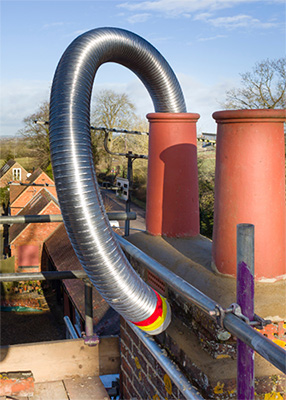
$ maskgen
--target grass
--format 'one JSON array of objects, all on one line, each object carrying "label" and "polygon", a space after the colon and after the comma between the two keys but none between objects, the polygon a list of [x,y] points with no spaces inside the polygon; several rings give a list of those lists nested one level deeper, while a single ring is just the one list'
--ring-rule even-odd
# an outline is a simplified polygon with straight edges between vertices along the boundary
[{"label": "grass", "polygon": [[28,169],[32,169],[35,165],[36,159],[33,157],[25,157],[21,158],[16,158],[16,161],[24,167],[22,168]]},{"label": "grass", "polygon": [[215,148],[211,147],[212,148],[207,148],[210,150],[204,150],[201,145],[202,144],[198,143],[198,162],[201,169],[204,174],[208,174],[209,173],[214,174],[215,168],[216,157],[216,153]]},{"label": "grass", "polygon": [[[27,170],[31,170],[36,164],[36,159],[33,157],[24,157],[20,158],[16,158],[15,161],[17,161],[21,166]],[[0,159],[0,166],[2,166],[4,162],[4,159]]]},{"label": "grass", "polygon": [[203,169],[204,173],[214,173],[215,169],[215,158],[202,158],[198,157],[201,162],[201,166]]}]

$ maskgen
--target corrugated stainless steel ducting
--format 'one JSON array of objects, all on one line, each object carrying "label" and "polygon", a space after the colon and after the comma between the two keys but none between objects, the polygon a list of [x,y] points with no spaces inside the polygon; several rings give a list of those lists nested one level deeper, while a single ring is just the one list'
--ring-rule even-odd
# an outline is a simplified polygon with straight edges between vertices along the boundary
[{"label": "corrugated stainless steel ducting", "polygon": [[[115,28],[99,28],[88,32],[80,36],[72,42],[63,55],[58,65],[53,81],[50,105],[50,146],[54,176],[60,205],[66,229],[77,256],[90,279],[107,302],[126,319],[136,322],[150,318],[156,307],[157,299],[154,292],[135,272],[128,262],[113,233],[105,212],[96,177],[91,147],[90,128],[90,102],[93,83],[96,72],[100,65],[107,62],[114,62],[125,66],[134,72],[144,84],[151,96],[156,112],[186,112],[185,103],[180,86],[172,70],[164,58],[151,44],[131,32]],[[160,330],[164,330],[170,319],[169,314]]]}]

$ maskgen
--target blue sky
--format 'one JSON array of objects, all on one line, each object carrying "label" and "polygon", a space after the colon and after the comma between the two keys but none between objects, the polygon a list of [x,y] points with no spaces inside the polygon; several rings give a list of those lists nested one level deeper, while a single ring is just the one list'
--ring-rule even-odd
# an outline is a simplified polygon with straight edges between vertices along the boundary
[{"label": "blue sky", "polygon": [[[84,32],[99,27],[110,26],[122,28],[135,32],[153,44],[168,61],[180,81],[189,112],[198,112],[201,116],[198,126],[198,132],[215,132],[216,128],[211,116],[213,112],[221,109],[220,103],[224,101],[226,90],[240,84],[239,73],[250,71],[255,63],[266,58],[274,59],[285,56],[285,0],[122,0],[86,1],[71,1],[67,0],[49,1],[42,0],[28,1],[0,0],[1,24],[1,55],[0,59],[1,75],[1,136],[13,135],[23,127],[23,118],[36,111],[40,104],[48,99],[53,76],[60,57],[71,41]],[[94,92],[105,88],[127,93],[136,106],[138,114],[142,116],[153,111],[153,106],[145,88],[135,75],[123,67],[115,64],[105,64],[99,69],[95,79]]]}]

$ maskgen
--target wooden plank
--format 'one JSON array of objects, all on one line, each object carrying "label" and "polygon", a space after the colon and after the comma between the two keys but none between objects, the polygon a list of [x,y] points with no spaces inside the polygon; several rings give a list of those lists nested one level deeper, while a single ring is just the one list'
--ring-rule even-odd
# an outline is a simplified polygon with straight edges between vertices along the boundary
[{"label": "wooden plank", "polygon": [[65,387],[70,400],[111,400],[99,377],[97,376],[90,376],[88,377],[77,377],[70,379],[65,379],[64,382]]},{"label": "wooden plank", "polygon": [[43,382],[59,380],[77,375],[82,376],[87,376],[92,372],[93,375],[116,374],[120,372],[120,360],[119,337],[105,337],[100,339],[100,344],[94,347],[90,347],[85,345],[82,339],[54,341],[28,344],[5,346],[0,349],[0,371],[4,372],[24,370],[32,370],[36,382]]},{"label": "wooden plank", "polygon": [[53,381],[55,382],[36,383],[35,385],[34,396],[31,398],[34,400],[69,400],[69,399],[67,395],[63,381]]},{"label": "wooden plank", "polygon": [[1,348],[0,353],[0,371],[6,372],[11,371],[28,370],[32,371],[36,382],[43,382],[59,380],[77,375],[82,376],[88,376],[91,370],[94,375],[99,375],[99,362],[98,358],[99,346],[91,347],[85,345],[83,339],[75,339],[73,340],[66,340],[7,346]]},{"label": "wooden plank", "polygon": [[113,337],[104,337],[100,338],[99,349],[99,375],[115,374],[119,374],[121,361],[120,358],[120,350],[119,337],[115,336]]}]

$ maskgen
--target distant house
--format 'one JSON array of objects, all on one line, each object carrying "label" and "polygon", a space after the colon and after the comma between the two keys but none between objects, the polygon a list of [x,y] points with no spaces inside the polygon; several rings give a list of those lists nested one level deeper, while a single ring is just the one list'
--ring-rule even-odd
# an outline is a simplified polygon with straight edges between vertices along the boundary
[{"label": "distant house", "polygon": [[202,144],[200,145],[202,146],[197,146],[203,148],[206,150],[213,150],[216,145],[217,136],[216,133],[208,133],[204,132],[200,135],[202,136],[197,137],[197,141]]},{"label": "distant house", "polygon": [[[43,250],[42,263],[42,268],[46,270],[56,270],[60,271],[73,270],[82,270],[82,267],[73,249],[65,229],[64,224],[61,224],[49,238],[45,241]],[[62,280],[61,294],[59,293],[61,284],[54,283],[54,286],[57,286],[58,296],[62,295],[64,304],[64,315],[68,316],[80,335],[84,330],[85,310],[84,306],[85,302],[84,283],[78,279]],[[110,335],[115,335],[119,334],[119,314],[112,309],[101,296],[97,290],[93,287],[93,312],[94,330],[99,336]]]},{"label": "distant house", "polygon": [[47,191],[57,198],[56,188],[54,181],[44,172],[39,168],[31,174],[26,180],[23,185],[11,184],[10,187],[10,215],[17,215],[26,205],[30,200],[34,197],[45,187]]},{"label": "distant house", "polygon": [[201,136],[203,139],[210,140],[215,142],[217,138],[217,134],[216,133],[212,133],[202,132]]},{"label": "distant house", "polygon": [[[43,243],[49,236],[58,227],[60,223],[29,223],[25,224],[13,224],[10,228],[9,237],[11,256],[15,256],[15,272],[36,272],[41,270],[41,259]],[[47,188],[41,188],[40,192],[36,194],[20,212],[19,215],[35,215],[56,214],[60,214],[60,209],[56,198],[48,192]]]},{"label": "distant house", "polygon": [[19,163],[12,159],[10,159],[0,170],[0,187],[2,188],[7,186],[8,182],[12,181],[16,182],[25,181],[27,178],[28,173]]}]

